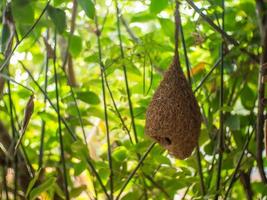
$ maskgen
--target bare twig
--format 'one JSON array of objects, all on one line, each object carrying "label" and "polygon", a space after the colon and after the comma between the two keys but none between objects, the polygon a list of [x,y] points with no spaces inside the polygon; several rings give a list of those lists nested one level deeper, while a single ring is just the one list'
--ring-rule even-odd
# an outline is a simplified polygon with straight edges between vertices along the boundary
[{"label": "bare twig", "polygon": [[227,199],[229,193],[233,185],[237,175],[240,168],[241,163],[245,154],[245,150],[246,151],[250,141],[254,132],[254,128],[251,132],[250,134],[248,131],[247,139],[243,147],[242,152],[240,156],[235,169],[231,177],[229,185],[227,190],[226,191],[224,199]]},{"label": "bare twig", "polygon": [[249,52],[248,52],[246,48],[240,47],[240,43],[233,38],[233,37],[229,35],[223,30],[219,27],[207,16],[198,8],[192,0],[186,0],[189,5],[207,22],[214,30],[221,34],[223,38],[224,38],[229,42],[240,49],[240,51],[241,51],[246,54],[252,59],[257,62],[259,62],[259,60],[257,56]]},{"label": "bare twig", "polygon": [[[131,119],[133,131],[134,132],[135,142],[138,143],[138,138],[136,129],[135,120],[133,109],[133,107],[132,103],[130,90],[128,80],[126,67],[123,61],[123,68],[125,83],[126,90],[127,94],[128,104],[130,112]],[[120,12],[117,0],[115,2],[116,6],[117,24],[117,30],[118,34],[119,42],[121,57],[124,61],[125,57],[124,52],[121,35],[120,20]]]},{"label": "bare twig", "polygon": [[56,103],[57,107],[58,125],[58,130],[60,146],[60,155],[63,169],[64,181],[64,190],[66,199],[69,200],[70,198],[68,190],[67,171],[66,167],[64,151],[64,147],[62,131],[61,122],[61,118],[59,102],[59,93],[58,80],[58,76],[56,66],[56,58],[57,36],[56,38],[57,34],[55,30],[54,47],[54,56],[53,61],[54,75],[56,90],[55,88],[56,94]]},{"label": "bare twig", "polygon": [[11,57],[17,48],[22,42],[25,38],[27,38],[29,34],[33,31],[39,22],[46,11],[50,3],[50,0],[48,0],[47,4],[46,5],[37,19],[31,27],[26,33],[27,34],[23,35],[21,39],[17,42],[15,46],[12,50],[7,56],[4,61],[1,65],[0,68],[0,72],[2,72],[2,71],[7,65],[8,64]]},{"label": "bare twig", "polygon": [[117,195],[116,200],[119,200],[124,190],[133,177],[137,171],[139,169],[146,158],[155,145],[156,144],[155,142],[151,144],[146,151],[139,161],[136,167],[135,168],[130,174],[124,183],[122,187],[119,192],[118,197]]},{"label": "bare twig", "polygon": [[258,77],[258,106],[257,123],[256,142],[257,146],[257,150],[256,154],[257,158],[257,163],[259,171],[262,181],[266,184],[267,184],[267,180],[266,175],[264,170],[262,154],[263,148],[263,141],[264,135],[263,131],[264,121],[264,106],[262,102],[265,97],[264,92],[265,94],[265,84],[262,77],[267,75],[264,72],[266,68],[267,58],[267,15],[266,13],[267,9],[263,0],[258,0],[256,1],[257,5],[257,9],[260,21],[261,38],[262,52],[259,70]]},{"label": "bare twig", "polygon": [[108,116],[107,109],[106,99],[105,82],[105,71],[104,66],[102,60],[102,50],[100,38],[101,32],[99,31],[99,27],[97,14],[95,14],[95,23],[97,31],[96,32],[97,39],[98,53],[99,65],[101,73],[102,92],[103,98],[103,102],[104,114],[106,130],[107,139],[108,149],[108,158],[110,174],[109,175],[110,191],[110,195],[106,196],[109,198],[112,200],[113,200],[113,173],[112,156],[110,139],[109,126]]},{"label": "bare twig", "polygon": [[[184,36],[183,31],[180,13],[179,8],[179,3],[180,2],[176,1],[176,10],[175,15],[176,27],[175,25],[176,32],[178,32],[180,27],[180,29],[181,35],[184,52],[185,59],[186,63],[187,73],[189,85],[192,86],[192,84],[190,72],[190,67],[189,60],[187,54],[187,49]],[[203,174],[201,162],[201,158],[200,153],[199,144],[197,144],[196,151],[196,156],[198,168],[198,171],[200,179],[200,184],[202,195],[204,196],[206,192],[205,191],[205,187]],[[176,38],[175,41],[178,42],[178,38]],[[175,38],[179,36],[175,34]],[[176,44],[177,48],[178,48],[178,44]],[[176,50],[178,51],[178,49]]]},{"label": "bare twig", "polygon": [[[222,164],[224,149],[224,117],[223,108],[222,110],[224,103],[224,42],[222,39],[220,54],[221,58],[220,75],[220,114],[219,119],[220,117],[219,138],[219,153],[217,174],[216,187],[216,191],[215,198],[213,199],[217,200],[219,196],[220,187],[221,181],[221,174]],[[222,29],[224,32],[224,19],[225,9],[224,0],[222,0]]]}]

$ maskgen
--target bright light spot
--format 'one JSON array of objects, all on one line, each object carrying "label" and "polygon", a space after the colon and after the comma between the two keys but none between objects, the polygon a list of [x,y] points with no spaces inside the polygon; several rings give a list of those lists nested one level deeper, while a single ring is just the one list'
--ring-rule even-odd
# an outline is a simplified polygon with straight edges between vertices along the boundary
[{"label": "bright light spot", "polygon": [[159,13],[158,16],[162,18],[169,18],[169,14],[165,11],[163,11]]},{"label": "bright light spot", "polygon": [[11,57],[10,62],[12,64],[17,64],[19,60],[21,60],[25,58],[25,52],[20,53],[18,52],[14,52],[13,56]]},{"label": "bright light spot", "polygon": [[111,6],[112,4],[112,0],[106,0],[105,5],[107,6]]},{"label": "bright light spot", "polygon": [[125,5],[124,10],[127,10],[127,12],[131,13],[135,12],[134,13],[145,11],[148,9],[148,6],[144,5],[142,2],[136,1],[137,2],[133,2],[132,5],[129,6]]},{"label": "bright light spot", "polygon": [[33,57],[31,52],[28,52],[26,55],[26,59],[28,60],[32,60]]},{"label": "bright light spot", "polygon": [[72,9],[73,7],[73,3],[68,3],[67,6],[67,8]]},{"label": "bright light spot", "polygon": [[21,73],[23,72],[19,69],[17,69],[15,73],[15,80],[18,82],[20,82],[28,79],[28,73]]},{"label": "bright light spot", "polygon": [[83,11],[79,12],[78,14],[81,18],[85,17],[85,12]]}]

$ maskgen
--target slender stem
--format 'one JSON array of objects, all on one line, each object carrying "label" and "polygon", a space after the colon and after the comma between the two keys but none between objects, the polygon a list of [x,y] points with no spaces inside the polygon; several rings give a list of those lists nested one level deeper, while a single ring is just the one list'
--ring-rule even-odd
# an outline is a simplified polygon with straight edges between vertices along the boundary
[{"label": "slender stem", "polygon": [[184,53],[185,60],[187,72],[188,81],[190,85],[192,85],[192,81],[190,73],[191,69],[190,68],[190,64],[187,53],[187,49],[184,35],[182,22],[181,20],[181,16],[180,11],[178,11],[178,15],[180,23],[181,40],[182,42]]},{"label": "slender stem", "polygon": [[263,129],[264,125],[264,111],[265,107],[262,102],[262,101],[265,97],[265,84],[263,80],[264,73],[264,69],[266,69],[267,57],[267,14],[266,12],[267,10],[265,2],[262,0],[257,0],[256,2],[258,12],[258,16],[260,20],[260,24],[259,25],[261,32],[261,41],[262,51],[261,58],[258,75],[258,104],[257,123],[256,142],[257,148],[256,152],[257,162],[258,167],[261,178],[264,183],[267,184],[267,180],[266,175],[264,170],[263,157],[262,159],[263,143],[264,133]]},{"label": "slender stem", "polygon": [[245,193],[246,193],[246,196],[247,200],[253,200],[253,193],[252,189],[250,176],[251,174],[252,167],[248,169],[248,172],[242,171],[239,173],[239,178],[242,185]]},{"label": "slender stem", "polygon": [[[12,134],[13,140],[15,143],[16,139],[15,126],[13,116],[12,101],[13,103],[12,99],[11,92],[10,82],[9,81],[7,82],[8,86],[8,91],[9,103],[10,115],[10,119],[12,130]],[[18,172],[17,174],[18,170],[18,160],[16,154],[15,156],[13,166],[15,175],[14,176],[14,200],[16,200],[17,196],[17,188]]]},{"label": "slender stem", "polygon": [[124,130],[126,131],[131,142],[133,145],[133,141],[130,134],[130,131],[126,125],[119,110],[117,106],[111,90],[106,76],[105,74],[105,82],[110,96],[115,110],[122,124]]},{"label": "slender stem", "polygon": [[201,161],[201,157],[199,144],[197,144],[196,150],[196,154],[198,169],[198,171],[200,179],[200,185],[202,196],[205,196],[206,192],[205,186],[203,173]]},{"label": "slender stem", "polygon": [[[184,52],[185,59],[186,63],[187,72],[189,85],[192,86],[192,81],[190,73],[190,65],[189,60],[187,54],[187,49],[183,32],[183,28],[181,18],[180,12],[179,8],[178,1],[176,1],[176,7],[177,11],[176,11],[178,18],[177,20],[181,23],[180,24],[178,28],[176,25],[176,29],[178,29],[180,26],[180,30],[182,41]],[[199,144],[197,144],[196,151],[196,156],[198,167],[198,171],[200,179],[200,184],[202,195],[204,196],[206,192],[205,191],[205,187],[203,174],[201,162],[201,158],[200,153]],[[178,33],[178,30],[177,31]]]},{"label": "slender stem", "polygon": [[[47,99],[47,100],[49,104],[54,110],[57,114],[57,109],[54,105],[51,100],[48,96],[44,91],[37,81],[36,81],[31,73],[26,67],[22,61],[19,61],[19,62],[24,70],[26,71],[31,79],[41,92]],[[103,183],[99,175],[94,166],[89,158],[87,158],[86,161],[89,166],[93,172],[97,179],[103,191],[108,198],[109,200],[109,196]],[[67,130],[71,136],[73,141],[77,141],[77,138],[72,131],[64,118],[60,116],[62,122]]]},{"label": "slender stem", "polygon": [[9,200],[8,188],[7,183],[7,177],[6,179],[7,175],[6,177],[7,173],[7,167],[5,166],[2,167],[3,179],[3,188],[5,192],[5,194],[6,200]]},{"label": "slender stem", "polygon": [[71,22],[70,33],[68,39],[67,47],[64,58],[62,68],[65,75],[67,79],[69,79],[69,84],[71,95],[74,101],[75,107],[77,112],[80,125],[82,130],[83,136],[86,146],[88,145],[87,142],[86,135],[83,122],[82,119],[80,110],[78,105],[77,100],[75,96],[75,92],[74,92],[72,83],[70,83],[70,80],[68,76],[66,72],[65,66],[70,55],[69,54],[69,48],[71,40],[75,30],[76,24],[75,24],[77,13],[77,0],[73,0],[72,14],[71,18]]},{"label": "slender stem", "polygon": [[223,38],[224,38],[232,44],[240,49],[240,51],[246,54],[253,60],[257,62],[259,62],[259,60],[257,56],[249,52],[248,52],[246,48],[240,47],[240,43],[233,38],[233,37],[229,35],[223,30],[219,27],[207,16],[198,8],[192,0],[186,0],[189,5],[207,22],[215,31],[221,34]]},{"label": "slender stem", "polygon": [[140,40],[134,33],[130,28],[128,25],[128,24],[122,15],[121,13],[120,18],[122,22],[122,23],[124,26],[129,35],[133,40],[134,42],[138,44],[138,43],[142,42]]},{"label": "slender stem", "polygon": [[181,26],[180,16],[179,11],[179,4],[178,0],[175,0],[175,11],[174,15],[175,23],[175,31],[174,35],[175,41],[175,48],[174,52],[175,56],[175,59],[179,60],[179,54],[178,50],[179,46],[179,30]]},{"label": "slender stem", "polygon": [[118,197],[117,195],[116,200],[119,200],[124,190],[135,174],[141,166],[144,161],[148,155],[155,145],[156,144],[155,142],[151,144],[148,148],[144,154],[140,159],[136,167],[135,168],[130,174],[124,183],[122,187],[119,192]]},{"label": "slender stem", "polygon": [[55,85],[56,89],[55,91],[56,93],[57,114],[58,118],[58,129],[60,145],[61,159],[62,165],[63,167],[64,183],[65,196],[67,200],[69,200],[70,199],[68,189],[67,174],[66,163],[65,165],[64,147],[63,138],[61,126],[61,118],[59,100],[59,93],[58,82],[58,78],[56,66],[56,57],[57,37],[56,39],[57,34],[55,30],[54,48],[53,66],[54,70]]},{"label": "slender stem", "polygon": [[71,40],[75,29],[75,25],[77,24],[75,24],[77,13],[77,0],[73,0],[72,12],[71,21],[70,33],[68,37],[67,47],[65,51],[64,60],[63,58],[63,63],[62,67],[65,72],[65,66],[66,66],[69,55],[69,49]]},{"label": "slender stem", "polygon": [[73,87],[70,85],[69,85],[71,93],[71,95],[73,99],[75,106],[78,116],[79,121],[82,131],[84,141],[87,147],[88,145],[88,144],[85,131],[84,126],[82,119],[81,113],[79,108],[77,100],[75,96],[75,92],[73,91]]},{"label": "slender stem", "polygon": [[106,130],[107,139],[108,149],[108,158],[110,173],[109,177],[110,187],[110,199],[112,200],[113,198],[113,174],[112,157],[110,139],[109,126],[108,117],[106,100],[105,83],[105,71],[104,66],[102,60],[102,50],[100,36],[99,28],[98,19],[97,15],[95,15],[95,23],[98,34],[96,34],[97,36],[98,53],[99,59],[99,64],[101,72],[102,93],[103,97],[103,102],[104,114]]},{"label": "slender stem", "polygon": [[2,77],[7,80],[22,87],[27,90],[31,92],[32,94],[33,92],[34,91],[30,88],[18,82],[14,79],[12,78],[8,75],[1,73],[0,72],[0,77]]},{"label": "slender stem", "polygon": [[171,199],[171,198],[167,191],[158,183],[154,180],[151,176],[144,173],[145,178],[146,178],[156,187],[166,196],[166,199]]},{"label": "slender stem", "polygon": [[247,139],[243,147],[242,152],[238,160],[237,164],[233,173],[231,176],[230,182],[225,194],[224,199],[227,199],[228,196],[230,191],[233,186],[234,183],[239,170],[241,165],[242,160],[245,154],[245,150],[246,151],[250,141],[254,132],[254,128],[253,130],[250,134],[248,131]]},{"label": "slender stem", "polygon": [[[43,163],[43,157],[44,141],[45,129],[46,125],[46,121],[42,119],[41,132],[40,148],[39,151],[39,159],[38,164],[39,170],[42,167]],[[45,79],[44,88],[44,92],[47,93],[48,79],[48,71],[49,59],[48,50],[46,51],[45,64]],[[47,99],[44,95],[44,110],[42,111],[46,112],[46,109]],[[50,39],[49,38],[49,29],[47,29],[46,36],[46,40]]]},{"label": "slender stem", "polygon": [[[136,143],[138,143],[137,131],[136,130],[135,120],[132,103],[131,99],[131,95],[128,81],[127,72],[125,64],[124,64],[123,65],[123,70],[124,74],[125,84],[127,95],[129,108],[131,117],[131,121],[133,129],[135,140]],[[115,0],[116,9],[117,19],[117,30],[118,34],[119,42],[121,57],[124,60],[125,59],[124,51],[122,41],[121,35],[120,20],[120,12],[117,0]],[[123,63],[125,62],[123,60]]]},{"label": "slender stem", "polygon": [[[47,99],[47,100],[49,104],[54,110],[57,114],[58,112],[57,107],[53,104],[51,100],[48,96],[47,94],[40,85],[34,78],[30,71],[28,70],[22,61],[19,61],[19,62],[24,70],[26,71],[31,79],[41,92]],[[77,139],[77,137],[73,132],[67,123],[65,119],[61,116],[60,117],[62,122],[68,131],[74,141],[78,140]]]},{"label": "slender stem", "polygon": [[221,62],[222,61],[221,58],[222,57],[218,58],[211,69],[200,82],[196,88],[194,89],[194,93],[196,93],[202,86],[210,76],[212,73],[217,67]]},{"label": "slender stem", "polygon": [[[223,104],[224,98],[224,42],[222,37],[221,50],[220,52],[221,56],[220,77],[220,119],[219,138],[219,149],[218,168],[217,174],[216,189],[216,194],[214,199],[217,200],[219,196],[220,187],[221,179],[221,175],[222,163],[224,148],[224,141],[223,143],[224,137],[224,117],[223,108],[222,110],[224,103]],[[224,13],[225,11],[224,0],[222,0],[222,29],[224,32]]]},{"label": "slender stem", "polygon": [[4,61],[1,65],[0,68],[0,72],[2,72],[2,71],[8,64],[11,57],[17,48],[22,42],[25,38],[27,38],[29,34],[33,31],[39,22],[46,11],[50,3],[50,0],[48,0],[47,4],[46,5],[37,19],[31,27],[22,37],[16,44],[15,46],[12,50],[7,56]]}]

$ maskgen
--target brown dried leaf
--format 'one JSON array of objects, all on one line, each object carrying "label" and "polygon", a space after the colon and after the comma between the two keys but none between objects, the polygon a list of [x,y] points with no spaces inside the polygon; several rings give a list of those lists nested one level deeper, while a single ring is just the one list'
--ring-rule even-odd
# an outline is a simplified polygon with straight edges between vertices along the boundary
[{"label": "brown dried leaf", "polygon": [[72,57],[71,55],[68,55],[68,65],[67,69],[68,81],[69,85],[73,87],[76,87],[77,85],[75,74],[73,66],[73,62]]},{"label": "brown dried leaf", "polygon": [[5,83],[5,79],[4,78],[0,76],[0,97],[3,93]]},{"label": "brown dried leaf", "polygon": [[31,96],[27,103],[26,107],[24,111],[24,118],[22,126],[22,130],[24,131],[22,131],[23,133],[26,129],[29,122],[34,111],[34,95],[31,95]]},{"label": "brown dried leaf", "polygon": [[53,49],[46,39],[46,38],[43,37],[43,39],[46,49],[48,58],[52,58],[50,59],[54,58],[54,50]]},{"label": "brown dried leaf", "polygon": [[264,128],[265,142],[265,146],[266,156],[267,154],[267,118],[265,121]]}]

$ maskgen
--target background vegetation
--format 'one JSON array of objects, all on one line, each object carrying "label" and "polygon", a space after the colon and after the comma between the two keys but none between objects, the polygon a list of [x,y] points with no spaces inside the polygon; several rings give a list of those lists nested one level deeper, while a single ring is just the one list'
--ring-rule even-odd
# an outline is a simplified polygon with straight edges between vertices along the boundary
[{"label": "background vegetation", "polygon": [[49,1],[39,0],[1,0],[0,4],[2,17],[0,98],[0,129],[1,199],[93,199],[195,199],[264,199],[267,195],[267,180],[263,169],[267,164],[266,157],[262,158],[263,149],[264,99],[264,82],[258,80],[258,73],[262,70],[259,79],[264,81],[264,65],[267,60],[265,53],[266,6],[263,0],[232,0],[180,1],[180,10],[181,18],[179,51],[183,70],[191,84],[201,108],[203,120],[199,145],[190,158],[183,160],[177,160],[144,135],[145,113],[147,106],[165,71],[171,63],[174,50],[174,20],[175,0],[53,0]]}]

